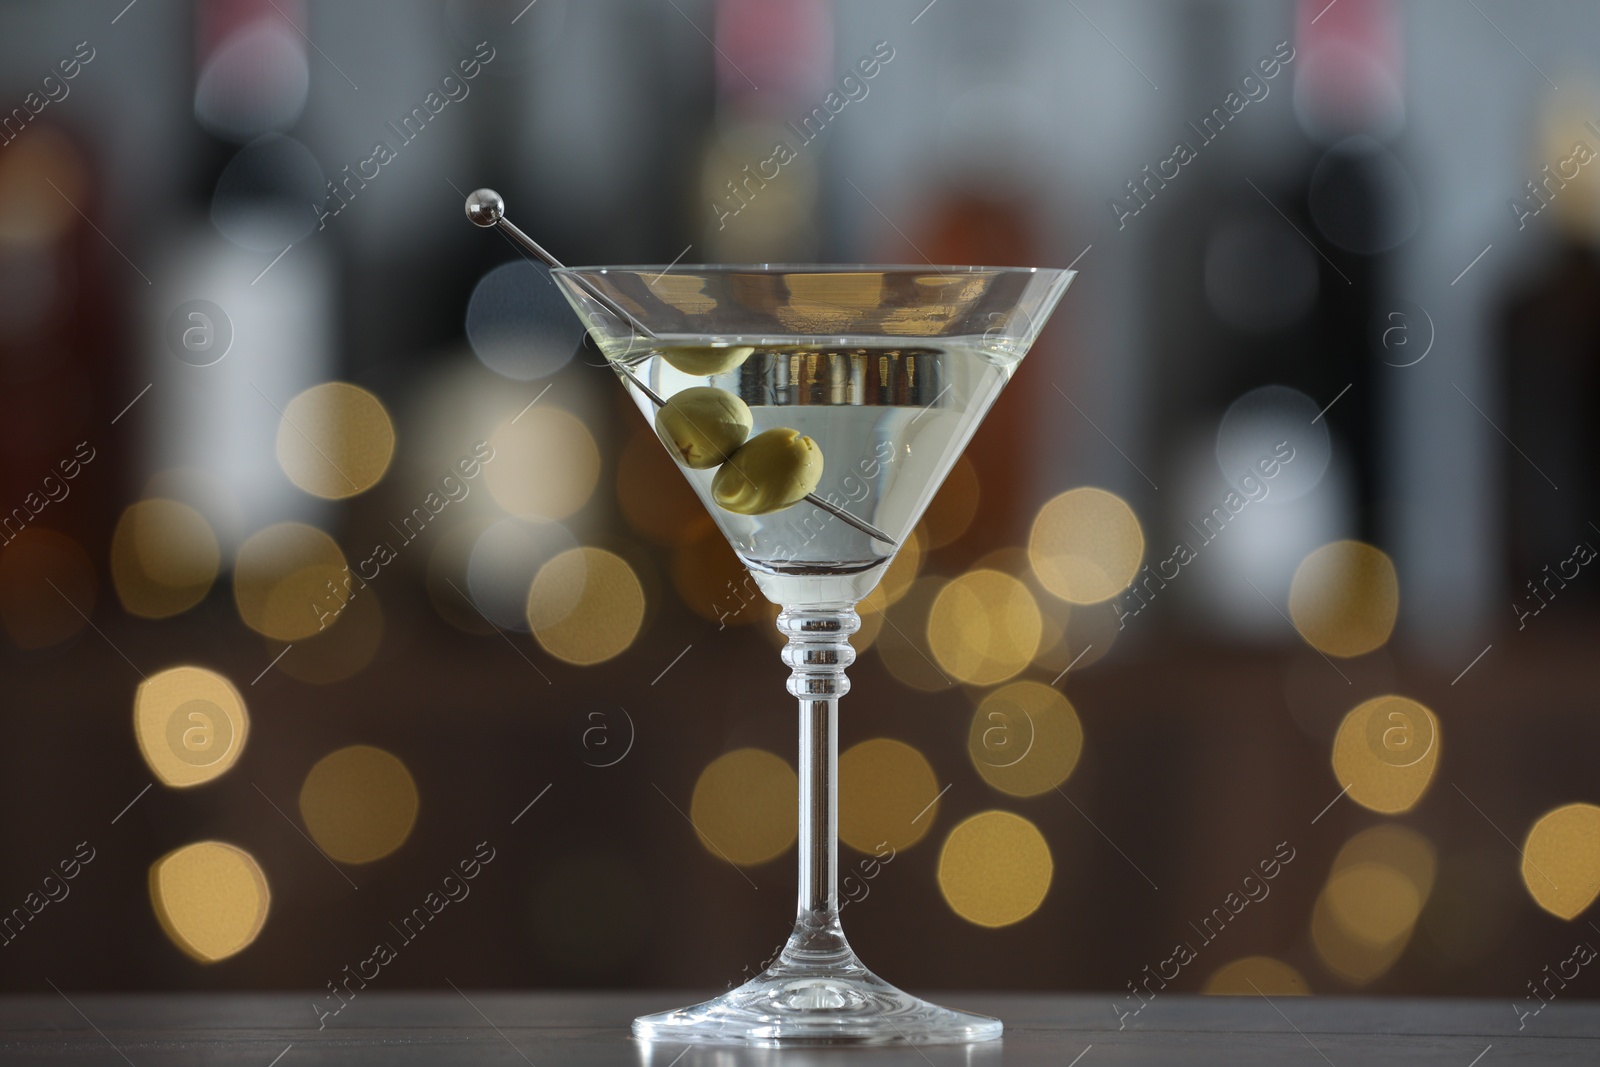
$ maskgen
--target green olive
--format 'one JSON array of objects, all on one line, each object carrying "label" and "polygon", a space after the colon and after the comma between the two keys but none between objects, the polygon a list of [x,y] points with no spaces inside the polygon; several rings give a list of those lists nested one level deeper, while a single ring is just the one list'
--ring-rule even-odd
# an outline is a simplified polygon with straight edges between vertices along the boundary
[{"label": "green olive", "polygon": [[655,428],[660,439],[680,462],[693,469],[705,469],[722,463],[746,441],[752,427],[752,415],[746,404],[732,393],[713,387],[690,387],[672,396],[656,413]]},{"label": "green olive", "polygon": [[717,504],[726,510],[747,515],[763,514],[792,506],[817,488],[823,472],[823,455],[818,445],[810,438],[791,428],[774,428],[759,434],[743,444],[715,475],[712,486],[713,496]]},{"label": "green olive", "polygon": [[690,346],[666,348],[662,352],[663,358],[676,369],[684,373],[696,376],[711,376],[729,372],[738,368],[755,350],[749,346]]}]

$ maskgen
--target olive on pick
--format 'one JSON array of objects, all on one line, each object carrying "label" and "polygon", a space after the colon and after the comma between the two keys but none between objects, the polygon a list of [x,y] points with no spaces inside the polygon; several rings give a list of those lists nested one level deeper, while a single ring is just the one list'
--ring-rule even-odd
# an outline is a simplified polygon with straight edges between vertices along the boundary
[{"label": "olive on pick", "polygon": [[696,376],[711,376],[729,372],[739,367],[755,350],[750,346],[684,346],[664,348],[661,355],[671,366],[684,373]]},{"label": "olive on pick", "polygon": [[823,454],[816,442],[794,429],[781,427],[768,430],[746,441],[717,472],[712,483],[713,499],[724,509],[745,515],[759,515],[792,506],[817,488],[823,472]]},{"label": "olive on pick", "polygon": [[742,400],[730,392],[713,387],[691,387],[676,393],[656,412],[655,427],[660,439],[680,462],[693,469],[711,468],[725,461],[747,440],[753,424],[751,412]]}]

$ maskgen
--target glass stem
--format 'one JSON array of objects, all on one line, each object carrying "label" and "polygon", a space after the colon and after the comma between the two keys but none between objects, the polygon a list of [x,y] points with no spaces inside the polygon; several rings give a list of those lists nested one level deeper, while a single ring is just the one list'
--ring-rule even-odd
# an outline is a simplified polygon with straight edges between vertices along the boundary
[{"label": "glass stem", "polygon": [[791,669],[787,690],[799,700],[798,793],[799,877],[796,926],[781,957],[789,966],[832,966],[854,959],[839,922],[837,817],[838,795],[837,719],[839,699],[850,690],[845,671],[856,656],[848,638],[861,625],[853,604],[787,607],[779,615],[777,626],[788,639],[782,658]]}]

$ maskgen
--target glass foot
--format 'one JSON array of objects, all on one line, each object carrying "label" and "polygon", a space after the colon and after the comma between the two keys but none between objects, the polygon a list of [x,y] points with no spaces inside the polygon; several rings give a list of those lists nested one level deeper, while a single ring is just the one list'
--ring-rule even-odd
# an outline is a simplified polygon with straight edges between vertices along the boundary
[{"label": "glass foot", "polygon": [[719,997],[690,1007],[639,1017],[632,1023],[634,1036],[650,1041],[715,1043],[766,1046],[837,1044],[940,1044],[980,1042],[1000,1038],[1004,1026],[999,1019],[944,1008],[911,996],[877,977],[852,957],[848,961],[831,963],[824,969],[780,961],[761,975]]}]

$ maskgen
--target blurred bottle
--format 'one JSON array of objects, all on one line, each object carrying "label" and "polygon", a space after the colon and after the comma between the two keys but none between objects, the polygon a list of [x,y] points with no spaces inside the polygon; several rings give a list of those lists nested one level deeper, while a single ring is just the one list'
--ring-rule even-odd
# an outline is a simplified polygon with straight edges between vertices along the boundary
[{"label": "blurred bottle", "polygon": [[[0,367],[0,514],[21,503],[91,429],[104,438],[97,428],[117,413],[113,407],[101,420],[98,411],[116,402],[124,382],[106,382],[103,389],[90,389],[90,382],[111,371],[102,346],[112,327],[107,279],[96,257],[105,246],[73,208],[94,209],[100,177],[75,139],[50,122],[34,120],[0,154]],[[108,313],[89,317],[72,315],[72,307],[102,307]],[[108,491],[107,479],[96,479]]]},{"label": "blurred bottle", "polygon": [[[1043,230],[1046,191],[1057,200],[1050,212],[1072,217],[1050,167],[1053,154],[1040,143],[1039,131],[1049,127],[1048,107],[1017,73],[1016,43],[1033,30],[1036,16],[1025,8],[1001,5],[953,9],[942,17],[956,22],[948,32],[962,44],[945,55],[939,77],[951,102],[938,121],[938,138],[929,145],[931,157],[907,169],[925,180],[895,204],[879,204],[898,228],[916,235],[914,246],[893,233],[893,258],[906,263],[1009,266],[1064,265],[1065,259],[1048,251],[1057,245]],[[996,548],[1024,544],[1041,499],[1062,490],[1061,465],[1045,442],[1060,443],[1048,427],[1061,421],[1064,401],[1052,384],[1074,393],[1073,363],[1061,349],[1064,334],[1060,311],[1029,355],[1016,384],[1002,392],[965,454],[976,475],[975,488],[952,476],[931,511],[947,509],[963,514],[974,506],[982,521],[973,521],[941,557],[943,566],[964,567]],[[976,491],[977,502],[949,499]]]},{"label": "blurred bottle", "polygon": [[[1339,536],[1375,537],[1377,502],[1385,492],[1379,458],[1377,355],[1368,341],[1390,270],[1389,255],[1417,226],[1415,196],[1404,168],[1383,143],[1401,129],[1399,18],[1389,0],[1346,0],[1337,5],[1302,3],[1288,41],[1261,38],[1243,52],[1222,8],[1208,4],[1184,9],[1191,69],[1179,98],[1201,102],[1184,126],[1194,157],[1169,184],[1129,191],[1130,208],[1149,200],[1127,227],[1153,225],[1153,294],[1178,313],[1160,316],[1154,328],[1156,425],[1169,434],[1163,480],[1181,488],[1168,499],[1164,525],[1201,551],[1221,557],[1184,596],[1201,595],[1203,618],[1244,632],[1281,636],[1282,619],[1239,575],[1243,573],[1270,595],[1286,594],[1289,575],[1308,551]],[[1297,459],[1267,490],[1294,508],[1266,507],[1214,538],[1192,525],[1218,504],[1251,460],[1230,453],[1271,451],[1281,424],[1296,426]],[[1298,392],[1257,393],[1250,404],[1234,406],[1243,396],[1268,385]]]},{"label": "blurred bottle", "polygon": [[1524,230],[1548,238],[1551,244],[1542,268],[1508,297],[1500,310],[1502,375],[1506,399],[1506,433],[1526,456],[1506,455],[1509,586],[1524,610],[1542,611],[1540,598],[1590,599],[1595,582],[1567,584],[1574,575],[1571,563],[1562,568],[1580,541],[1600,547],[1600,482],[1592,462],[1600,446],[1600,428],[1593,414],[1600,408],[1600,177],[1600,93],[1563,78],[1567,92],[1543,114],[1525,190],[1510,203]]},{"label": "blurred bottle", "polygon": [[1351,0],[1331,10],[1313,0],[1303,0],[1298,9],[1295,44],[1300,66],[1294,73],[1294,108],[1300,126],[1313,145],[1310,169],[1295,178],[1292,216],[1302,217],[1341,277],[1325,277],[1312,319],[1317,349],[1307,383],[1318,403],[1329,404],[1348,384],[1349,390],[1326,415],[1331,433],[1351,462],[1357,535],[1370,542],[1378,540],[1378,507],[1399,488],[1386,483],[1378,418],[1386,389],[1382,346],[1373,344],[1374,324],[1387,319],[1396,267],[1394,252],[1419,228],[1420,216],[1417,193],[1407,167],[1388,147],[1405,126],[1402,28],[1398,6],[1391,0]]},{"label": "blurred bottle", "polygon": [[218,536],[225,562],[248,534],[275,521],[316,518],[324,507],[289,483],[275,459],[282,410],[302,390],[335,374],[335,284],[327,240],[314,239],[337,219],[319,220],[317,205],[334,208],[358,186],[334,184],[304,145],[289,135],[308,101],[309,67],[304,40],[294,28],[307,20],[304,4],[262,0],[231,0],[197,6],[194,110],[202,141],[194,187],[206,213],[163,225],[153,256],[155,282],[146,329],[145,381],[151,384],[144,424],[152,428],[146,451],[153,491],[181,499],[203,513]]},{"label": "blurred bottle", "polygon": [[832,88],[832,14],[825,0],[718,0],[715,8],[716,96],[713,123],[699,168],[704,260],[718,262],[805,262],[815,260],[819,243],[816,223],[819,158],[833,115],[824,103]]},{"label": "blurred bottle", "polygon": [[[1014,266],[1039,265],[1046,254],[1037,223],[1045,213],[1038,194],[1049,181],[1020,140],[1006,136],[1016,115],[957,108],[970,122],[946,131],[944,182],[932,192],[920,229],[926,236],[919,246],[936,264]],[[1024,544],[1043,493],[1049,495],[1064,489],[1051,474],[1060,467],[1037,443],[1045,437],[1041,427],[1061,417],[1062,397],[1048,384],[1057,381],[1072,390],[1071,362],[1060,349],[1064,329],[1048,330],[1024,363],[1027,385],[1003,391],[965,452],[977,475],[981,521],[973,523],[950,550],[949,565],[966,566],[985,553],[1004,546]],[[1026,108],[1012,93],[992,86],[973,93],[990,108]],[[961,493],[961,482],[952,481],[947,492]],[[1009,161],[1003,169],[993,166],[996,158]]]},{"label": "blurred bottle", "polygon": [[0,647],[40,649],[60,644],[83,631],[105,589],[100,579],[125,453],[113,419],[138,389],[130,389],[114,343],[126,312],[115,294],[144,284],[78,211],[104,218],[101,207],[105,178],[79,140],[46,119],[33,119],[0,150]]}]

